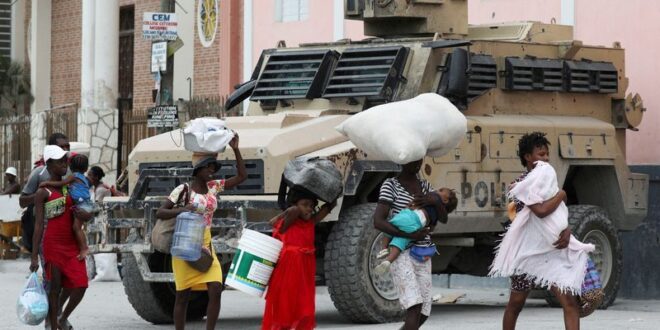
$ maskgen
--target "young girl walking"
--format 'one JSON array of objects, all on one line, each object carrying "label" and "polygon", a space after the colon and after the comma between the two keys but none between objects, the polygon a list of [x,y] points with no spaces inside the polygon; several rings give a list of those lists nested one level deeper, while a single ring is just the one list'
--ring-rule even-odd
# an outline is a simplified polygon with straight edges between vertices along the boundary
[{"label": "young girl walking", "polygon": [[330,213],[335,203],[325,204],[316,212],[317,199],[310,194],[304,192],[292,191],[288,198],[289,207],[282,213],[270,221],[273,226],[273,236],[284,243],[276,266],[271,276],[266,295],[266,304],[262,326],[262,330],[271,330],[290,329],[301,330],[314,329],[316,325],[315,316],[315,284],[316,262],[314,242],[315,238],[315,225]]}]

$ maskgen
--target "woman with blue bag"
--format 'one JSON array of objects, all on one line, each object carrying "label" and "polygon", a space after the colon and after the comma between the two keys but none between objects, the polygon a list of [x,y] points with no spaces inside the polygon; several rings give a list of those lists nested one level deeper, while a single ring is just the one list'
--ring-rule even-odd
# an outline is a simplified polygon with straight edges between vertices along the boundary
[{"label": "woman with blue bag", "polygon": [[[379,200],[373,217],[375,228],[388,235],[416,240],[413,245],[430,247],[432,243],[429,235],[432,228],[426,226],[422,229],[412,233],[408,233],[399,229],[387,220],[391,212],[393,216],[412,205],[413,209],[434,204],[435,198],[429,194],[433,190],[429,182],[418,177],[422,163],[422,159],[403,165],[398,176],[385,180],[380,189]],[[398,290],[400,303],[406,311],[403,329],[418,329],[430,315],[432,302],[431,263],[431,258],[415,259],[410,252],[410,245],[391,263],[390,272],[393,281]],[[446,209],[438,217],[446,219]],[[431,249],[424,249],[428,252]]]}]

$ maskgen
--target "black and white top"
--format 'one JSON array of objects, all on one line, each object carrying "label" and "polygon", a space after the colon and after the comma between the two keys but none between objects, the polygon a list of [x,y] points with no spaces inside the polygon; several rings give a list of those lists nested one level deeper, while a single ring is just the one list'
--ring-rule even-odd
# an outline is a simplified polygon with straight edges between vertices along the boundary
[{"label": "black and white top", "polygon": [[[409,207],[414,198],[400,183],[396,177],[385,179],[381,186],[379,196],[379,202],[390,206],[391,216],[398,214],[402,210]],[[424,179],[420,179],[422,193],[426,194],[434,190],[433,189],[430,183]],[[423,245],[431,242],[431,238],[428,234],[425,239],[414,243]]]},{"label": "black and white top", "polygon": [[[385,180],[380,189],[379,202],[390,205],[392,215],[395,215],[405,208],[408,208],[414,197],[402,186],[396,177],[392,177]],[[429,182],[420,178],[422,194],[427,194],[433,190]]]}]

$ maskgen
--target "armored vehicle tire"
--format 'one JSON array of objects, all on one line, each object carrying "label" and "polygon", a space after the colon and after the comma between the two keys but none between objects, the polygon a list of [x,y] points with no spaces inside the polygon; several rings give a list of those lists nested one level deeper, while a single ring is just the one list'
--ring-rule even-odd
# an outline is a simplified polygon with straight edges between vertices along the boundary
[{"label": "armored vehicle tire", "polygon": [[[122,256],[122,269],[124,289],[129,301],[139,316],[145,320],[154,324],[168,324],[173,323],[173,313],[175,298],[175,289],[173,283],[147,282],[143,280],[135,258],[131,253],[124,253]],[[187,310],[187,320],[197,320],[205,317],[208,298],[207,292],[192,292]],[[157,252],[155,252],[148,257],[148,262],[152,272],[171,272],[171,256]]]},{"label": "armored vehicle tire", "polygon": [[377,261],[376,256],[382,245],[381,240],[384,236],[374,228],[372,219],[376,204],[361,204],[342,211],[338,222],[333,227],[326,243],[324,266],[325,270],[325,278],[332,301],[340,313],[354,322],[363,323],[378,323],[400,321],[404,313],[398,301],[398,293],[391,280],[389,273],[383,276],[371,273]]},{"label": "armored vehicle tire", "polygon": [[[573,235],[579,240],[585,243],[593,243],[597,248],[590,255],[600,273],[605,295],[603,302],[599,308],[605,309],[611,305],[615,300],[619,288],[622,268],[622,250],[617,231],[604,210],[600,207],[588,205],[573,205],[569,207],[569,224],[572,228]],[[551,306],[560,307],[559,303],[552,294],[548,292],[546,296],[546,300]]]}]

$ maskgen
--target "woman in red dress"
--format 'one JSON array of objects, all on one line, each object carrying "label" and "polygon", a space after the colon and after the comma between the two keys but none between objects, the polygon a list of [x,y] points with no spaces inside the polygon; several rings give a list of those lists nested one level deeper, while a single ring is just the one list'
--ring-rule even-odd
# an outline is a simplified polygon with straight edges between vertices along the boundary
[{"label": "woman in red dress", "polygon": [[[57,189],[51,188],[40,188],[35,194],[35,229],[33,237],[33,247],[41,247],[43,254],[44,276],[51,286],[48,293],[49,307],[48,318],[53,329],[70,329],[71,327],[67,320],[82,299],[88,285],[88,281],[85,260],[78,260],[79,250],[78,245],[74,236],[73,225],[74,212],[72,208],[73,204],[66,187]],[[60,181],[67,171],[67,161],[66,152],[57,146],[49,145],[44,149],[44,159],[52,181]],[[70,289],[70,296],[67,304],[58,320],[59,300],[62,288]],[[32,253],[30,271],[37,271],[39,267],[38,248],[33,248]],[[91,215],[87,212],[76,210],[75,215],[85,221],[90,219]],[[44,224],[47,220],[48,224],[44,234]]]},{"label": "woman in red dress", "polygon": [[293,193],[289,199],[290,207],[270,222],[274,225],[273,236],[284,243],[277,263],[270,280],[266,295],[266,303],[262,325],[262,330],[280,330],[287,329],[305,330],[315,328],[315,284],[316,262],[314,242],[315,224],[319,222],[330,213],[336,203],[324,204],[318,212],[314,213],[317,202],[316,198],[304,193]]}]

